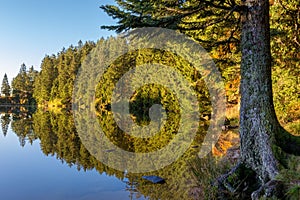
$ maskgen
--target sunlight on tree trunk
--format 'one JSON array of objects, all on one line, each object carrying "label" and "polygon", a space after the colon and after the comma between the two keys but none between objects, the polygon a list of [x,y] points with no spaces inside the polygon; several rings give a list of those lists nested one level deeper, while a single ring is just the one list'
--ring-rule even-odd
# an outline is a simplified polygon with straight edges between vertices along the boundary
[{"label": "sunlight on tree trunk", "polygon": [[278,127],[280,126],[277,120],[273,104],[271,73],[270,33],[269,18],[269,4],[268,0],[261,0],[255,1],[249,0],[245,2],[246,10],[243,14],[242,41],[241,87],[240,131],[241,137],[241,150],[242,160],[245,164],[258,173],[262,183],[274,178],[278,172],[276,160],[272,152],[271,146],[273,137],[272,134],[279,130]]},{"label": "sunlight on tree trunk", "polygon": [[[242,16],[242,41],[241,86],[240,132],[241,138],[241,160],[243,164],[255,171],[259,178],[263,187],[268,187],[269,182],[274,180],[279,171],[279,158],[275,157],[274,151],[277,145],[289,153],[293,153],[287,141],[292,142],[293,137],[282,128],[279,123],[276,116],[273,102],[271,74],[270,30],[269,19],[269,0],[244,1],[245,9]],[[264,189],[260,189],[252,194],[252,199],[257,199],[264,192],[266,196],[274,194],[266,194],[268,190]],[[298,142],[294,141],[296,147]]]}]

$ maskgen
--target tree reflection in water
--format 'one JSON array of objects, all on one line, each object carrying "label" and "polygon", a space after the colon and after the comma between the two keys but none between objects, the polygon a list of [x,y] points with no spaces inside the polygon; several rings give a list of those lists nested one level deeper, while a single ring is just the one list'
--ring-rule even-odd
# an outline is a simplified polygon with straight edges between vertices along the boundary
[{"label": "tree reflection in water", "polygon": [[[27,142],[31,145],[34,140],[40,140],[41,151],[48,156],[54,156],[63,163],[67,163],[70,167],[75,166],[79,170],[84,170],[84,171],[96,169],[100,174],[104,173],[110,176],[114,176],[127,184],[127,189],[134,198],[144,196],[150,199],[192,199],[199,198],[198,194],[203,195],[203,191],[198,191],[205,186],[199,187],[201,177],[195,177],[190,165],[197,155],[201,143],[203,139],[203,133],[207,128],[207,124],[203,123],[200,127],[191,148],[178,160],[172,164],[160,170],[150,173],[134,174],[118,171],[103,164],[93,157],[81,142],[75,127],[72,113],[69,111],[53,112],[38,110],[33,114],[27,109],[23,109],[21,113],[18,109],[1,114],[1,126],[4,134],[6,134],[11,119],[11,128],[19,138],[20,146],[25,146]],[[129,151],[138,152],[148,152],[164,146],[172,137],[173,131],[176,130],[177,122],[170,114],[168,123],[172,125],[167,129],[162,128],[156,139],[142,141],[131,137],[125,137],[121,130],[117,128],[115,123],[111,120],[112,114],[109,110],[105,113],[97,113],[102,115],[105,121],[99,121],[104,130],[107,137],[118,146]],[[142,179],[143,175],[154,175],[162,177],[167,181],[163,184],[152,184]],[[139,124],[147,124],[149,119],[147,117],[143,119],[139,119]],[[203,174],[203,180],[208,178],[207,174]],[[207,158],[205,162],[209,162]]]}]

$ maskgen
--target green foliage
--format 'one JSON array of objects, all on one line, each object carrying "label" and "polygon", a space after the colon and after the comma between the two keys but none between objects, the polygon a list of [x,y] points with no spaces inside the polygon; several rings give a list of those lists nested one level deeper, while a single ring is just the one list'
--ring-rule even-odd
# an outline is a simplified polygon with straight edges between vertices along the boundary
[{"label": "green foliage", "polygon": [[206,50],[210,52],[218,68],[220,69],[226,83],[227,94],[228,102],[237,104],[239,97],[239,65],[241,56],[239,50],[240,20],[240,8],[237,1],[192,1],[162,0],[148,1],[144,0],[140,1],[134,0],[118,0],[116,5],[105,5],[100,7],[110,16],[118,20],[117,25],[106,26],[102,26],[102,28],[120,32],[136,28],[147,27],[159,27],[177,30],[199,42]]},{"label": "green foliage", "polygon": [[2,82],[1,89],[1,93],[7,97],[8,96],[10,96],[11,89],[9,84],[7,75],[5,74]]},{"label": "green foliage", "polygon": [[51,89],[53,85],[53,83],[58,74],[56,66],[56,60],[55,56],[46,56],[43,60],[41,66],[41,70],[38,75],[34,84],[35,88],[33,95],[34,98],[36,99],[37,103],[41,103],[44,101],[49,101],[51,92]]},{"label": "green foliage", "polygon": [[283,169],[280,173],[276,178],[278,180],[283,182],[286,188],[285,190],[287,191],[286,194],[286,198],[290,200],[298,200],[300,197],[300,174],[299,170],[297,171],[293,170],[289,170],[285,169],[284,171]]},{"label": "green foliage", "polygon": [[[210,51],[226,82],[226,91],[228,103],[238,103],[239,99],[239,67],[241,56],[239,52],[240,18],[240,13],[239,1],[167,1],[163,0],[155,1],[118,0],[115,5],[106,5],[101,7],[108,15],[118,20],[117,25],[107,26],[101,26],[103,28],[120,32],[141,27],[163,27],[177,30],[193,38]],[[291,0],[287,1],[275,0],[270,6],[271,44],[273,63],[273,81],[274,103],[276,111],[280,121],[284,124],[294,121],[299,121],[300,111],[299,107],[300,75],[299,55],[298,51],[300,43],[299,14],[300,7],[297,0]]]},{"label": "green foliage", "polygon": [[[165,51],[152,49],[145,49],[137,51],[126,53],[112,63],[104,74],[96,88],[96,101],[98,110],[104,108],[108,105],[111,105],[112,92],[113,92],[116,84],[123,75],[128,71],[135,68],[137,69],[145,64],[157,64],[171,66],[189,81],[190,85],[196,92],[199,102],[201,102],[201,106],[199,106],[199,111],[202,112],[209,113],[210,109],[209,94],[204,82],[199,73],[186,61],[179,56],[173,54],[173,53]],[[135,113],[139,107],[140,110],[147,110],[154,104],[160,104],[164,106],[164,108],[170,112],[178,112],[178,107],[175,102],[178,104],[175,94],[167,89],[157,85],[148,85],[147,87],[143,87],[136,91],[131,98],[130,102],[131,110]],[[162,74],[161,79],[165,80],[175,88],[177,87],[177,83],[174,79],[172,75],[166,76]],[[138,77],[143,77],[143,75],[149,73],[141,70],[135,70],[135,76],[131,81],[144,82]],[[119,93],[126,93],[126,86],[120,90]],[[186,88],[179,88],[183,91],[187,91]],[[111,45],[112,42],[108,40],[107,43]],[[132,83],[123,83],[124,86]],[[160,75],[159,70],[155,75]],[[104,49],[106,48],[104,44]]]},{"label": "green foliage", "polygon": [[274,103],[276,111],[280,121],[285,124],[295,121],[299,123],[300,117],[300,103],[299,99],[300,95],[300,58],[299,53],[300,41],[299,34],[300,36],[299,19],[299,12],[300,8],[299,1],[295,0],[283,1],[279,0],[274,3],[270,10],[271,14],[271,33],[272,39],[271,43],[273,62],[273,81]]},{"label": "green foliage", "polygon": [[59,101],[63,104],[66,105],[71,103],[74,84],[75,79],[78,71],[83,61],[95,45],[93,42],[87,42],[83,45],[80,41],[76,47],[71,45],[68,49],[64,49],[56,55],[46,56],[43,60],[41,66],[41,70],[38,75],[34,84],[35,89],[33,95],[39,105],[46,105],[50,101]]},{"label": "green foliage", "polygon": [[[225,2],[227,1],[193,1],[161,0],[152,0],[148,1],[144,0],[140,1],[136,0],[116,0],[117,5],[105,5],[100,7],[110,16],[118,20],[117,25],[105,26],[101,26],[103,28],[120,32],[141,27],[160,27],[179,30],[184,33],[203,43],[210,42],[211,44],[231,42],[236,42],[235,32],[238,32],[239,28],[238,21],[239,23],[238,7],[236,1]],[[220,32],[228,34],[221,36]]]},{"label": "green foliage", "polygon": [[218,198],[218,191],[219,189],[213,183],[213,181],[217,179],[220,175],[226,172],[231,166],[231,164],[226,160],[219,160],[215,157],[210,154],[206,157],[201,159],[200,158],[196,158],[191,161],[190,164],[195,177],[197,178],[199,186],[197,187],[201,188],[201,195],[202,199],[213,200],[219,199]]},{"label": "green foliage", "polygon": [[20,70],[18,74],[15,78],[14,77],[12,83],[13,95],[16,101],[15,103],[23,104],[30,105],[36,104],[33,98],[34,85],[35,79],[37,75],[38,72],[32,67],[27,71],[27,68],[25,64],[22,64],[20,68]]},{"label": "green foliage", "polygon": [[290,123],[288,124],[287,129],[293,133],[294,134],[298,136],[300,136],[300,125],[299,121],[295,121],[297,122]]}]

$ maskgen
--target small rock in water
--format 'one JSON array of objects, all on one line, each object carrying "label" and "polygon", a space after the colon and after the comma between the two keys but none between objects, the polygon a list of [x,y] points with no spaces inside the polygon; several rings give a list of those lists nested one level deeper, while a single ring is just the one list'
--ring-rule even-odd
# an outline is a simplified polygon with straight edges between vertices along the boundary
[{"label": "small rock in water", "polygon": [[162,178],[157,176],[142,176],[142,178],[151,182],[155,184],[163,183],[166,181]]}]

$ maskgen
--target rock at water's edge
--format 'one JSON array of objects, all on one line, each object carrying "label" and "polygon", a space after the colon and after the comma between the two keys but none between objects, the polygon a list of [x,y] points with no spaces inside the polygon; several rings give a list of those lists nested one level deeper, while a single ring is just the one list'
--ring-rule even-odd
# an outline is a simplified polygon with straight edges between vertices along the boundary
[{"label": "rock at water's edge", "polygon": [[165,183],[165,180],[163,178],[156,176],[142,176],[142,178],[151,182],[155,184],[164,183]]}]

